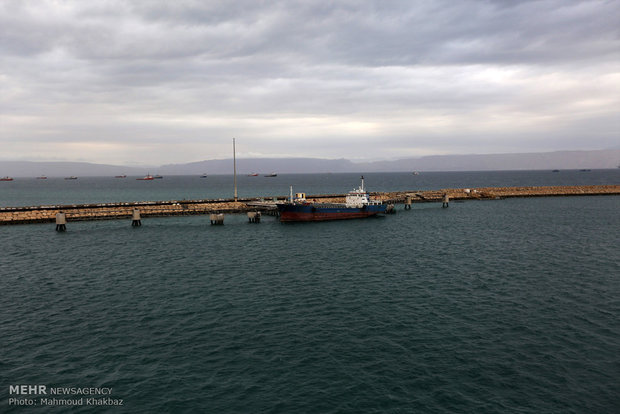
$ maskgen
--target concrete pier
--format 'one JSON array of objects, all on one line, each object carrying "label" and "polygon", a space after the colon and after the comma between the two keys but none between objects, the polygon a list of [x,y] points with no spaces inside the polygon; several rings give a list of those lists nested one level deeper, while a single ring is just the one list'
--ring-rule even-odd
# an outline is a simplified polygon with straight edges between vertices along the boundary
[{"label": "concrete pier", "polygon": [[224,223],[224,214],[218,213],[214,213],[216,214],[210,214],[210,221],[211,225],[223,225]]},{"label": "concrete pier", "polygon": [[[132,218],[132,224],[135,218],[134,211],[138,209],[140,219],[144,217],[154,217],[217,214],[245,214],[249,212],[259,212],[263,215],[277,215],[276,202],[285,202],[288,196],[269,196],[261,198],[235,199],[151,201],[88,204],[0,207],[0,224],[48,223],[56,221],[58,213],[64,213],[64,222],[56,224],[66,227],[66,221],[103,220]],[[482,188],[467,189],[411,190],[392,192],[378,192],[370,193],[372,199],[380,200],[388,204],[407,204],[409,199],[412,203],[434,202],[443,203],[445,194],[449,200],[472,200],[497,199],[517,197],[582,196],[605,195],[620,195],[620,185],[597,185],[593,186],[516,187]],[[326,194],[322,195],[306,195],[309,202],[344,202],[346,194]]]},{"label": "concrete pier", "polygon": [[247,215],[250,223],[260,223],[261,216],[261,212],[259,211],[256,211],[252,212],[248,212]]},{"label": "concrete pier", "polygon": [[141,224],[141,220],[140,211],[137,209],[133,209],[132,214],[132,226],[135,227],[140,227],[142,223]]},{"label": "concrete pier", "polygon": [[449,206],[449,198],[448,194],[444,194],[442,200],[442,207],[444,208],[448,208]]},{"label": "concrete pier", "polygon": [[405,204],[404,209],[406,210],[410,210],[412,205],[412,196],[410,195],[406,195],[405,197],[404,206]]},{"label": "concrete pier", "polygon": [[67,231],[66,230],[66,217],[65,213],[61,212],[57,212],[56,215],[55,219],[56,223],[56,231],[61,232]]}]

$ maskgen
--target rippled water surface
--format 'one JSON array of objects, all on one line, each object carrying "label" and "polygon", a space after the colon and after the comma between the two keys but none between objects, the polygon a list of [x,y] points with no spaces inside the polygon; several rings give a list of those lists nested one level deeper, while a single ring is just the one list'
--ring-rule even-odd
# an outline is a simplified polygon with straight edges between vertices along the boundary
[{"label": "rippled water surface", "polygon": [[46,407],[8,407],[8,384],[41,384],[70,387],[112,387],[114,397],[124,399],[124,408],[109,408],[109,412],[151,412],[378,413],[426,412],[615,413],[620,408],[620,196],[494,200],[453,203],[445,210],[438,204],[425,204],[382,218],[325,223],[283,224],[268,216],[259,224],[249,224],[244,216],[227,216],[224,226],[210,226],[207,216],[144,219],[141,228],[131,228],[128,221],[70,222],[66,233],[54,233],[53,223],[0,227],[0,333],[1,412],[45,412]]}]

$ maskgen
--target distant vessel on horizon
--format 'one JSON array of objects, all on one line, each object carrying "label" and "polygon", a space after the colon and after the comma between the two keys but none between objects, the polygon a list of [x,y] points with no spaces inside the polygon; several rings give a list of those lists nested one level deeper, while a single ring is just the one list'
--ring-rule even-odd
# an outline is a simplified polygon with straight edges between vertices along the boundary
[{"label": "distant vessel on horizon", "polygon": [[156,175],[152,178],[157,179],[163,179],[163,176],[159,175]]},{"label": "distant vessel on horizon", "polygon": [[152,175],[148,174],[146,176],[141,178],[137,178],[136,180],[142,180],[149,181],[154,179],[154,177]]},{"label": "distant vessel on horizon", "polygon": [[7,176],[0,178],[0,181],[13,181],[13,178],[8,176]]},{"label": "distant vessel on horizon", "polygon": [[277,174],[275,172],[271,172],[273,173],[267,174],[266,173],[265,177],[277,177]]},{"label": "distant vessel on horizon", "polygon": [[69,176],[71,177],[66,177],[63,179],[68,180],[76,180],[79,178],[76,176]]},{"label": "distant vessel on horizon", "polygon": [[[257,173],[250,173],[252,174],[248,174],[248,176],[253,177],[260,175]],[[620,166],[619,167],[620,169]]]},{"label": "distant vessel on horizon", "polygon": [[200,178],[207,178],[207,174],[205,173],[201,175]]},{"label": "distant vessel on horizon", "polygon": [[125,178],[128,176],[124,174],[122,175],[118,175],[114,177],[116,178]]},{"label": "distant vessel on horizon", "polygon": [[44,175],[43,175],[36,177],[36,179],[47,179],[48,177]]}]

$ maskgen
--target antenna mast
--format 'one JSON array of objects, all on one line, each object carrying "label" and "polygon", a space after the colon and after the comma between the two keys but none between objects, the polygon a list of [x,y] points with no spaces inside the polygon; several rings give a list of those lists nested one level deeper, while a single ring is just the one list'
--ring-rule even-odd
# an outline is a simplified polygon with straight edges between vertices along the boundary
[{"label": "antenna mast", "polygon": [[233,138],[233,153],[234,173],[234,201],[236,202],[238,201],[237,190],[237,185],[236,166],[236,155],[235,138]]}]

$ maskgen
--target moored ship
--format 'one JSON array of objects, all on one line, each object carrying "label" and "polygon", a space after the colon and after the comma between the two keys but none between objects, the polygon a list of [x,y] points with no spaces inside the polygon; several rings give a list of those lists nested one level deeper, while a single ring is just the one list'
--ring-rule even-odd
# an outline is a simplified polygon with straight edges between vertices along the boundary
[{"label": "moored ship", "polygon": [[388,206],[380,201],[371,200],[369,195],[364,188],[364,178],[362,177],[360,186],[347,194],[345,203],[319,203],[307,201],[304,193],[297,193],[295,198],[291,197],[290,202],[278,204],[278,208],[281,222],[322,221],[361,218],[371,217],[380,214],[386,213]]}]

